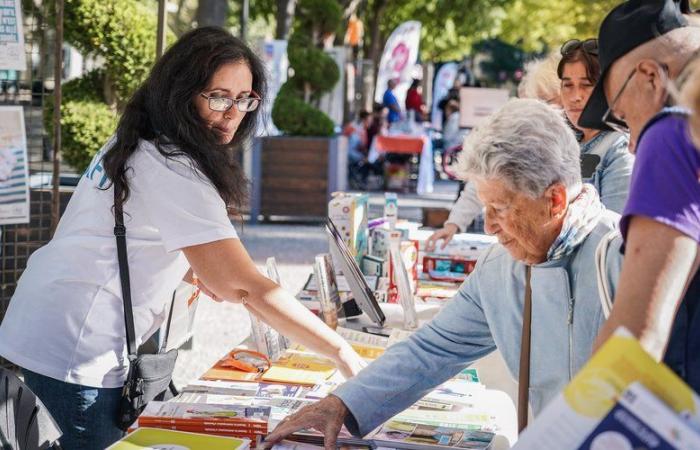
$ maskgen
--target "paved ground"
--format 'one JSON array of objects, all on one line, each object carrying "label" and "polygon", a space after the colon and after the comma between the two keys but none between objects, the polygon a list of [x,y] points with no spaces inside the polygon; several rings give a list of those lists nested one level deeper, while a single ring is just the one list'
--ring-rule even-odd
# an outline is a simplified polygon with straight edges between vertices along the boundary
[{"label": "paved ground", "polygon": [[[242,241],[257,264],[262,267],[269,256],[276,256],[283,286],[292,292],[296,292],[303,286],[311,270],[311,265],[314,255],[328,251],[327,241],[320,225],[263,224],[238,226]],[[240,305],[221,304],[205,299],[199,305],[195,322],[195,335],[193,349],[181,351],[174,377],[176,384],[180,386],[199,376],[227,351],[242,342],[250,332],[250,324],[246,313]],[[489,386],[504,390],[514,399],[518,396],[515,384],[505,368],[499,353],[494,353],[477,364],[484,380]],[[410,213],[404,209],[404,214]]]}]

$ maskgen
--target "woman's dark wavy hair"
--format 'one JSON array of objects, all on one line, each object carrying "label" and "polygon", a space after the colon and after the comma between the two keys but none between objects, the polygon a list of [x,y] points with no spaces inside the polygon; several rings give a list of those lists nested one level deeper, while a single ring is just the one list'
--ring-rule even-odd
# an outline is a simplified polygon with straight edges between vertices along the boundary
[{"label": "woman's dark wavy hair", "polygon": [[224,64],[236,62],[245,62],[253,75],[252,89],[261,95],[266,92],[265,70],[261,61],[243,42],[226,31],[215,27],[202,27],[186,33],[156,62],[148,77],[133,95],[126,106],[117,128],[115,142],[105,153],[102,163],[107,175],[121,195],[117,200],[121,204],[128,199],[130,192],[126,176],[128,159],[137,151],[140,139],[153,141],[160,153],[169,158],[186,156],[214,186],[228,207],[236,213],[247,200],[247,181],[235,157],[234,149],[254,134],[262,107],[247,113],[229,144],[219,144],[217,137],[200,117],[193,101],[207,86],[215,72]]}]

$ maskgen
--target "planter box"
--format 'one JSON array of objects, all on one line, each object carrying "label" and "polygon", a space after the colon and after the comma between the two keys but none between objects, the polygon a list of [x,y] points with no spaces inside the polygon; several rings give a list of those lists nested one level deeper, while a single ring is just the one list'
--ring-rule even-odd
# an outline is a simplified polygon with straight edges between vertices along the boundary
[{"label": "planter box", "polygon": [[250,210],[251,222],[255,223],[259,217],[284,216],[312,218],[323,218],[327,216],[327,206],[331,193],[340,190],[345,190],[347,186],[347,139],[343,136],[330,138],[310,137],[264,137],[256,139],[253,146],[251,172],[252,185]]}]

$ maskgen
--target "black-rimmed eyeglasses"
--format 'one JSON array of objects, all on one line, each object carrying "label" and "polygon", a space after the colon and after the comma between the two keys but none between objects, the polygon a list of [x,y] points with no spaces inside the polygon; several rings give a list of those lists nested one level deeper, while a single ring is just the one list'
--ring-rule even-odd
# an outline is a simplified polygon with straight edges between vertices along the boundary
[{"label": "black-rimmed eyeglasses", "polygon": [[613,109],[625,90],[629,82],[636,72],[636,67],[628,76],[618,92],[615,96],[601,119],[604,124],[616,131],[623,133],[629,133],[629,127],[625,121],[615,116]]},{"label": "black-rimmed eyeglasses", "polygon": [[260,96],[252,90],[250,96],[235,99],[228,97],[211,96],[203,93],[199,94],[208,101],[208,106],[210,110],[221,112],[225,112],[230,110],[235,104],[238,111],[243,112],[250,112],[256,110],[262,100]]}]

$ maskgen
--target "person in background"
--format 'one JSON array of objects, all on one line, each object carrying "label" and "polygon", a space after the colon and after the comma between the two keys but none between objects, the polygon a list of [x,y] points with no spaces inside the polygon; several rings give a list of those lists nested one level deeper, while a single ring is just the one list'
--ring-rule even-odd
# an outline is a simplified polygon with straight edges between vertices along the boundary
[{"label": "person in background", "polygon": [[620,326],[626,327],[652,356],[663,361],[696,391],[700,391],[700,282],[698,274],[700,233],[700,159],[697,148],[690,139],[687,109],[665,106],[671,103],[669,88],[700,47],[700,29],[689,25],[679,4],[671,0],[630,0],[614,8],[602,22],[599,33],[601,75],[579,120],[580,127],[601,129],[607,126],[630,133],[630,150],[636,154],[628,201],[623,211],[620,230],[625,241],[625,257],[611,313],[596,341],[596,349]]},{"label": "person in background", "polygon": [[548,56],[528,62],[524,68],[524,74],[518,86],[517,92],[519,98],[529,98],[542,100],[549,104],[561,107],[562,105],[560,96],[561,82],[557,74],[557,70],[561,56],[561,52],[553,51]]},{"label": "person in background", "polygon": [[[583,180],[596,188],[605,207],[620,214],[628,197],[630,180],[634,158],[627,150],[628,140],[626,134],[610,130],[601,130],[576,126],[580,131],[580,140]],[[582,41],[574,39],[565,43],[560,49],[561,57],[556,73],[561,81],[561,103],[568,119],[573,124],[577,124],[582,110],[591,94],[594,85],[598,81],[600,70],[597,39],[589,39]]]},{"label": "person in background", "polygon": [[[465,140],[461,170],[473,180],[486,207],[486,230],[499,240],[480,257],[475,269],[461,286],[458,294],[443,307],[436,317],[405,340],[394,345],[355,377],[336,389],[331,395],[285,419],[265,440],[266,448],[293,432],[314,427],[325,435],[325,449],[335,449],[336,437],[343,424],[356,436],[363,436],[422,397],[430,390],[461,371],[467,365],[499,348],[510,372],[517,380],[520,368],[527,285],[531,286],[531,344],[529,348],[529,382],[518,385],[522,394],[529,392],[529,403],[536,417],[589,359],[593,340],[604,320],[595,271],[595,251],[604,236],[615,228],[619,216],[603,207],[594,188],[581,182],[578,146],[573,132],[560,112],[542,102],[528,99],[514,99],[472,131]],[[613,281],[619,272],[622,257],[617,250],[621,242],[618,238],[610,247],[605,264],[607,273]],[[527,412],[527,404],[520,404],[521,412]]]},{"label": "person in background", "polygon": [[461,130],[459,122],[460,116],[459,112],[460,108],[459,102],[455,100],[450,100],[445,107],[445,113],[447,115],[443,131],[443,144],[445,149],[449,149],[461,144],[463,140],[466,130]]},{"label": "person in background", "polygon": [[343,131],[343,135],[348,136],[348,157],[349,181],[351,188],[356,189],[364,190],[369,173],[381,174],[381,167],[380,163],[369,163],[367,159],[369,150],[369,144],[368,131],[372,123],[373,118],[371,113],[367,111],[361,111],[358,115],[358,121],[347,124]]},{"label": "person in background", "polygon": [[368,147],[371,147],[374,139],[377,135],[383,135],[386,133],[388,126],[386,114],[386,111],[382,104],[378,103],[373,104],[372,117],[369,126],[367,130],[367,135]]},{"label": "person in background", "polygon": [[115,236],[115,207],[123,207],[130,269],[136,348],[149,338],[163,323],[166,304],[183,278],[192,281],[192,272],[200,278],[202,288],[215,299],[243,303],[248,310],[290,338],[334,360],[343,373],[353,376],[365,364],[350,345],[281,287],[261,274],[239,239],[228,214],[236,214],[245,198],[245,177],[234,152],[256,129],[262,99],[256,92],[266,92],[265,67],[252,50],[226,30],[203,26],[182,35],[153,66],[149,76],[128,101],[113,137],[106,142],[80,180],[50,242],[31,255],[0,326],[0,355],[21,367],[27,385],[42,401],[64,432],[60,442],[65,450],[103,450],[123,435],[117,421],[128,365],[124,312]]},{"label": "person in background", "polygon": [[[558,56],[551,55],[545,58],[529,64],[518,91],[524,96],[539,95],[538,99],[554,106],[568,108],[567,119],[572,120],[568,115],[577,116],[587,99],[591,89],[586,87],[592,82],[586,77],[595,75],[597,64],[597,56],[581,51],[581,41],[573,40],[563,46]],[[602,161],[591,169],[590,164],[582,168],[583,181],[594,184],[605,206],[614,211],[620,212],[626,196],[633,158],[625,152],[626,140],[619,133],[604,140],[593,140],[581,144],[581,155],[594,152],[601,152],[603,156],[597,156]],[[426,242],[426,251],[435,251],[438,241],[442,241],[442,249],[446,246],[458,232],[464,232],[467,228],[482,211],[483,207],[477,196],[473,183],[467,183],[453,207],[443,227],[432,234]],[[566,70],[566,82],[561,81],[558,72]],[[599,147],[610,145],[609,149],[605,152]],[[585,56],[587,63],[580,62]],[[600,194],[603,189],[606,195]],[[585,174],[583,168],[588,168]]]},{"label": "person in background", "polygon": [[383,107],[388,110],[387,120],[389,125],[401,120],[402,116],[401,108],[397,99],[393,91],[395,88],[397,83],[395,79],[391,79],[387,81],[387,88],[384,94],[382,103]]},{"label": "person in background", "polygon": [[427,109],[422,96],[422,90],[421,81],[418,79],[413,79],[412,83],[407,92],[405,101],[406,113],[408,114],[412,111],[414,111],[415,122],[423,122],[427,116]]}]

